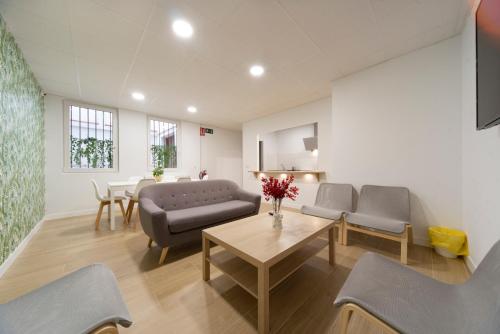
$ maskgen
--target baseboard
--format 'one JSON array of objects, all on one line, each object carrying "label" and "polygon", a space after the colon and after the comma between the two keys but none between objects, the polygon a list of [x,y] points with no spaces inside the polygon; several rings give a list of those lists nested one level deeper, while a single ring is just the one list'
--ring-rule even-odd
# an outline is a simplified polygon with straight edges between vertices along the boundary
[{"label": "baseboard", "polygon": [[44,220],[47,221],[61,219],[74,217],[88,215],[95,214],[97,213],[97,209],[84,209],[86,210],[81,210],[65,212],[53,213],[45,215]]},{"label": "baseboard", "polygon": [[16,259],[22,252],[36,233],[40,230],[41,226],[43,225],[44,219],[43,219],[37,223],[29,233],[21,242],[16,248],[0,266],[0,279],[5,273],[14,262]]},{"label": "baseboard", "polygon": [[477,267],[475,263],[472,260],[470,256],[464,256],[464,261],[469,272],[471,274],[475,271]]},{"label": "baseboard", "polygon": [[430,243],[428,238],[424,238],[414,237],[414,241],[413,239],[414,244],[426,247],[431,247]]}]

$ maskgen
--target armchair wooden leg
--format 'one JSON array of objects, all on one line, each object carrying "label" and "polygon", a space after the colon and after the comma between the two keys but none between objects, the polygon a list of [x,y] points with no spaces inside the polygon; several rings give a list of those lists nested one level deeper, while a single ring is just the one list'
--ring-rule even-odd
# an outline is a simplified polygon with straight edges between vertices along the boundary
[{"label": "armchair wooden leg", "polygon": [[152,246],[153,240],[150,238],[149,237],[148,248],[151,248]]},{"label": "armchair wooden leg", "polygon": [[111,323],[107,324],[106,324],[98,328],[91,332],[91,334],[118,334],[119,332],[116,325],[117,324]]},{"label": "armchair wooden leg", "polygon": [[100,204],[98,212],[95,223],[95,230],[99,230],[100,221],[102,213],[104,207],[104,203],[102,202],[100,202]]},{"label": "armchair wooden leg", "polygon": [[353,311],[349,306],[349,304],[347,304],[342,307],[340,315],[340,334],[347,334],[349,322],[352,315]]},{"label": "armchair wooden leg", "polygon": [[343,223],[342,235],[343,233],[342,240],[342,244],[345,246],[349,245],[348,244],[348,226],[346,222]]},{"label": "armchair wooden leg", "polygon": [[397,334],[400,333],[384,322],[357,305],[352,303],[347,303],[342,306],[340,316],[340,334],[346,334],[351,316],[355,311],[357,316],[360,316],[371,324],[383,330],[384,333],[391,334]]},{"label": "armchair wooden leg", "polygon": [[401,239],[401,263],[406,265],[408,263],[407,259],[408,249],[408,242],[409,228],[407,225]]},{"label": "armchair wooden leg", "polygon": [[411,225],[409,225],[407,226],[408,236],[408,242],[409,244],[413,244],[413,229]]},{"label": "armchair wooden leg", "polygon": [[166,258],[168,251],[168,247],[164,247],[166,248],[163,248],[161,254],[159,262],[159,265],[162,265],[164,262]]},{"label": "armchair wooden leg", "polygon": [[344,231],[343,233],[344,227],[344,222],[341,220],[337,225],[338,231],[337,229],[338,243],[340,245],[344,244],[343,243],[343,237]]}]

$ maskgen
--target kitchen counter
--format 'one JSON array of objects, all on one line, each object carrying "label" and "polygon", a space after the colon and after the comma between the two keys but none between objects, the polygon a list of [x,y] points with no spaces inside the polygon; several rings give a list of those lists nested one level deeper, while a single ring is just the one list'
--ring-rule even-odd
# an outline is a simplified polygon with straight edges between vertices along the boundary
[{"label": "kitchen counter", "polygon": [[256,178],[260,176],[271,174],[270,175],[284,174],[289,175],[289,174],[296,175],[302,175],[304,176],[311,175],[315,176],[318,183],[322,174],[323,176],[326,172],[325,171],[315,170],[263,170],[265,171],[254,170],[248,171],[252,173],[253,173]]}]

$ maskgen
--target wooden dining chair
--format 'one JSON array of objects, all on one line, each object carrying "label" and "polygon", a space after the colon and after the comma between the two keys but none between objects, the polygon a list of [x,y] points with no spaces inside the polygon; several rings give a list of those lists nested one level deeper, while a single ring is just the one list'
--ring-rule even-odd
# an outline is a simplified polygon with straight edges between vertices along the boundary
[{"label": "wooden dining chair", "polygon": [[138,183],[134,191],[132,192],[131,192],[127,190],[125,193],[129,199],[129,201],[126,212],[127,219],[127,223],[131,221],[131,219],[135,203],[138,203],[138,198],[140,190],[145,187],[149,185],[155,184],[156,182],[154,179],[150,178],[144,178],[146,179],[141,179]]},{"label": "wooden dining chair", "polygon": [[[111,205],[110,198],[101,194],[98,186],[95,180],[92,179],[91,182],[93,185],[95,193],[96,198],[99,202],[100,204],[98,212],[95,223],[95,230],[99,230],[100,221],[102,213],[103,210],[105,206]],[[126,198],[122,196],[115,196],[115,203],[118,203],[120,207],[123,216],[124,222],[124,224],[128,224],[128,222],[125,210],[123,204],[123,200],[127,199]]]}]

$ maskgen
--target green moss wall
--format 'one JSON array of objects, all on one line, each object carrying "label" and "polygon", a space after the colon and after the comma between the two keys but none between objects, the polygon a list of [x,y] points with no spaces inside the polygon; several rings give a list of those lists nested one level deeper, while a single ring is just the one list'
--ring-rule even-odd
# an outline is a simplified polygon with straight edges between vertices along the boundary
[{"label": "green moss wall", "polygon": [[7,30],[5,22],[0,15],[0,264],[4,262],[11,253],[42,218],[44,214],[44,105],[40,87],[32,73],[13,37]]}]

